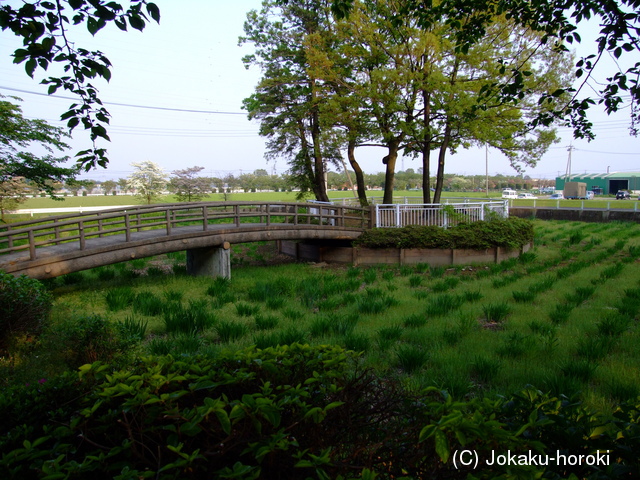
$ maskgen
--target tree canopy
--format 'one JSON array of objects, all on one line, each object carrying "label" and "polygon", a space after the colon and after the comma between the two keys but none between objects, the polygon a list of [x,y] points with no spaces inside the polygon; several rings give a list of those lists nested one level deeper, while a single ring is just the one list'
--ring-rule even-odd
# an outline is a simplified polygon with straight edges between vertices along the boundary
[{"label": "tree canopy", "polygon": [[[348,19],[337,20],[328,13],[330,0],[314,0],[311,14],[308,0],[284,1],[264,1],[263,11],[249,13],[244,29],[257,50],[248,63],[256,63],[263,67],[263,78],[254,94],[246,103],[251,117],[261,120],[261,134],[272,138],[270,155],[287,153],[294,174],[298,168],[312,171],[311,151],[325,152],[328,147],[346,149],[357,180],[361,203],[365,204],[363,175],[355,158],[355,146],[382,146],[386,152],[380,156],[386,170],[384,203],[392,203],[397,158],[402,153],[422,156],[423,184],[430,184],[430,152],[437,151],[436,189],[433,200],[438,202],[443,187],[445,155],[459,148],[487,144],[499,149],[512,160],[514,167],[521,163],[533,165],[555,139],[553,130],[538,127],[535,133],[531,131],[532,119],[558,107],[565,94],[556,92],[570,85],[563,53],[543,48],[541,35],[502,16],[494,21],[477,42],[464,49],[460,48],[458,31],[443,20],[426,26],[416,18],[395,20],[405,7],[405,2],[397,0],[382,2],[355,2]],[[496,82],[509,82],[511,66],[527,70],[521,81],[529,95],[516,104],[503,97],[486,95]],[[323,200],[324,178],[317,175],[327,158],[327,154],[316,156],[315,175],[306,175],[318,200]],[[430,189],[425,189],[425,202],[430,203]]]},{"label": "tree canopy", "polygon": [[[23,117],[21,108],[17,103],[13,103],[0,96],[0,183],[7,182],[14,182],[18,177],[26,180],[53,197],[55,182],[62,182],[74,177],[77,172],[75,168],[60,167],[60,164],[68,160],[68,156],[54,157],[52,153],[61,152],[69,148],[64,141],[68,136],[63,129],[49,125],[46,121],[38,119],[27,119]],[[40,157],[31,151],[35,148],[39,148],[46,153]],[[15,97],[10,98],[16,102],[21,100]]]},{"label": "tree canopy", "polygon": [[129,27],[142,31],[150,18],[159,23],[161,13],[155,4],[146,0],[129,0],[125,4],[109,0],[60,0],[56,1],[24,0],[18,8],[8,5],[0,5],[0,28],[22,38],[23,46],[13,52],[14,63],[23,63],[27,74],[33,78],[37,69],[45,71],[54,63],[63,66],[64,75],[47,77],[41,82],[48,85],[48,93],[53,94],[61,88],[78,97],[78,101],[70,105],[69,110],[60,116],[71,130],[80,125],[89,132],[93,147],[77,153],[77,163],[87,171],[99,165],[105,167],[108,162],[105,149],[97,146],[97,139],[110,140],[107,131],[110,116],[98,95],[98,90],[91,82],[97,78],[111,79],[111,63],[101,51],[91,51],[76,45],[71,34],[74,27],[84,25],[93,36],[109,23],[113,23],[121,30],[126,31]]},{"label": "tree canopy", "polygon": [[144,200],[147,204],[151,204],[154,199],[161,195],[167,185],[167,177],[161,167],[153,162],[148,161],[130,164],[135,170],[128,178],[128,186],[136,191],[136,196]]},{"label": "tree canopy", "polygon": [[[416,20],[421,28],[428,29],[441,21],[456,34],[456,49],[463,53],[482,40],[489,28],[502,17],[539,34],[542,43],[547,48],[566,53],[570,46],[581,42],[579,26],[590,21],[600,25],[599,35],[587,54],[577,60],[574,66],[574,76],[579,82],[577,87],[559,88],[539,98],[539,103],[554,102],[557,97],[566,93],[570,94],[567,99],[555,108],[542,111],[531,120],[531,126],[548,125],[558,120],[573,128],[575,138],[594,138],[588,112],[594,105],[601,105],[608,114],[629,107],[631,134],[638,135],[640,88],[638,80],[640,69],[637,54],[640,50],[640,0],[579,0],[523,2],[519,0],[441,0],[437,2],[418,0],[402,0],[400,9],[391,19],[395,25],[401,25],[408,21]],[[527,65],[505,65],[504,71],[508,76],[485,87],[482,93],[486,97],[516,104],[527,98],[529,89],[524,80],[529,70]],[[599,90],[587,91],[587,84],[598,65],[607,54],[619,61],[631,61],[628,67],[621,62],[617,71],[610,73],[599,85]],[[332,0],[332,11],[341,19],[352,13],[356,0]],[[377,3],[373,0],[365,0],[369,3]]]}]

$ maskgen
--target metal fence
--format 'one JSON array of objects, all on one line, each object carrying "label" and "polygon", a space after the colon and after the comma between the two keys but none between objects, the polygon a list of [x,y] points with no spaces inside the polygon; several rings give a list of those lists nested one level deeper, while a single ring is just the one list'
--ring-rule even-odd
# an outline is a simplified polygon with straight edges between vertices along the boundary
[{"label": "metal fence", "polygon": [[508,201],[477,201],[473,202],[440,204],[376,204],[376,228],[387,228],[402,227],[410,225],[417,225],[428,226],[432,225],[446,228],[460,223],[467,222],[483,221],[491,217],[498,216],[502,218],[507,218],[509,214],[508,209]]}]

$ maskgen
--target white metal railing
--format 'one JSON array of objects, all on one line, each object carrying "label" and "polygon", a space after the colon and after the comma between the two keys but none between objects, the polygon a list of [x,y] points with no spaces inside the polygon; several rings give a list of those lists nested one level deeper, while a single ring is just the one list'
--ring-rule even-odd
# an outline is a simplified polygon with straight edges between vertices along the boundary
[{"label": "white metal railing", "polygon": [[403,227],[408,225],[439,226],[446,228],[462,222],[469,222],[482,221],[496,215],[503,218],[507,218],[509,214],[509,208],[508,201],[478,201],[465,203],[433,204],[376,204],[376,228],[385,228]]}]

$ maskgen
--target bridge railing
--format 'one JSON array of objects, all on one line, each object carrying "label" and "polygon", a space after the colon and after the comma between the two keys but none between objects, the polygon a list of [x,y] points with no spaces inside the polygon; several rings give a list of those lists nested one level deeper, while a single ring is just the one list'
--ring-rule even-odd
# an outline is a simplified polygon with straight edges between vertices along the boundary
[{"label": "bridge railing", "polygon": [[0,255],[28,250],[30,259],[37,259],[37,248],[68,243],[77,243],[79,249],[84,250],[89,239],[121,234],[124,243],[131,241],[137,233],[149,230],[162,230],[168,236],[185,227],[205,231],[226,225],[238,227],[249,224],[270,226],[275,224],[304,225],[317,225],[371,229],[371,213],[369,208],[338,205],[324,205],[320,208],[313,204],[286,202],[209,202],[205,203],[155,205],[57,216],[0,226]]},{"label": "bridge railing", "polygon": [[383,228],[403,227],[409,225],[435,226],[446,227],[452,226],[462,222],[471,222],[482,221],[494,215],[505,218],[509,215],[507,201],[478,201],[474,202],[439,204],[376,204],[376,227]]}]

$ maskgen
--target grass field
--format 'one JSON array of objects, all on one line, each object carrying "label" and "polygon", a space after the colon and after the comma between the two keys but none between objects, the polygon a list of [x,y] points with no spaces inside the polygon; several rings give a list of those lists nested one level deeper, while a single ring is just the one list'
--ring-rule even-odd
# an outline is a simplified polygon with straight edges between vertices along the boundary
[{"label": "grass field", "polygon": [[[137,198],[129,195],[107,196],[69,196],[60,201],[53,200],[49,198],[29,198],[19,208],[24,209],[106,206],[138,205],[143,203]],[[612,197],[605,197],[587,201],[573,200],[562,200],[558,201],[545,199],[529,200],[520,199],[512,200],[510,204],[514,206],[520,206],[557,207],[581,208],[582,204],[586,208],[638,209],[638,200],[616,200]],[[227,195],[227,200],[232,201],[296,201],[296,192],[257,192],[255,193],[236,193]],[[443,199],[466,198],[487,198],[483,192],[443,192]],[[353,193],[348,191],[331,191],[327,193],[331,199],[354,198]],[[400,200],[404,197],[421,197],[422,192],[416,191],[398,191],[393,195]],[[225,201],[222,194],[210,194],[202,201]],[[176,199],[171,194],[158,199],[157,203],[175,203]],[[383,191],[370,191],[367,195],[382,198]],[[490,197],[494,199],[500,199],[500,192],[491,192]]]},{"label": "grass field", "polygon": [[[256,345],[261,348],[285,343],[338,344],[362,353],[363,364],[418,388],[433,385],[446,389],[456,397],[512,393],[529,384],[554,394],[579,395],[587,404],[607,409],[616,402],[640,395],[640,360],[638,318],[640,307],[640,225],[623,223],[596,224],[536,221],[535,250],[500,264],[447,268],[422,265],[393,268],[357,268],[346,266],[292,264],[252,266],[269,261],[269,244],[234,246],[232,281],[188,277],[184,273],[184,252],[156,259],[142,259],[58,278],[51,284],[55,297],[52,325],[62,325],[92,313],[116,324],[144,327],[145,339],[136,354],[191,354]],[[46,365],[25,361],[25,372],[57,368],[51,356],[41,356],[50,359]]]}]

